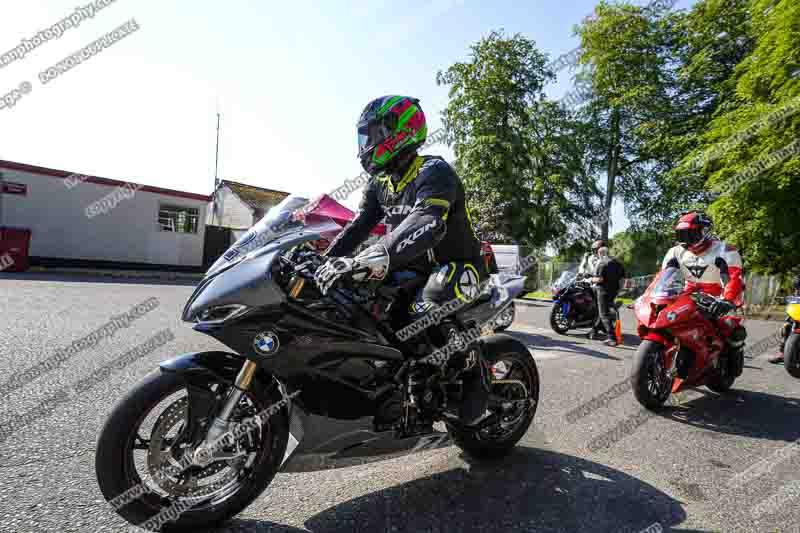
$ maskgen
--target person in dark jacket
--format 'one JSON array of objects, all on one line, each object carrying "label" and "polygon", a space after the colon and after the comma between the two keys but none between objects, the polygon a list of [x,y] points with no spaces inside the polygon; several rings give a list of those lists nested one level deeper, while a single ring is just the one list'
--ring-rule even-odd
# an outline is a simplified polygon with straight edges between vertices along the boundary
[{"label": "person in dark jacket", "polygon": [[[417,151],[426,139],[427,129],[425,117],[417,99],[403,96],[385,96],[369,102],[358,121],[359,155],[362,166],[371,176],[365,187],[357,215],[332,242],[325,255],[331,258],[315,272],[315,281],[323,294],[345,277],[355,282],[385,279],[390,272],[413,270],[429,275],[427,282],[410,305],[408,317],[418,319],[438,306],[452,300],[470,301],[479,295],[481,281],[487,277],[481,252],[481,244],[476,234],[466,202],[463,184],[453,168],[440,157],[420,156]],[[461,381],[466,395],[460,418],[464,424],[477,424],[487,414],[488,392],[484,383],[489,371],[481,361]],[[376,243],[354,257],[348,257],[368,236],[371,230],[383,220],[388,232]]]},{"label": "person in dark jacket", "polygon": [[[414,270],[431,274],[412,308],[413,314],[420,315],[437,305],[453,299],[469,300],[478,294],[480,282],[487,277],[481,253],[481,244],[475,233],[461,180],[451,166],[440,157],[420,156],[417,151],[425,140],[427,131],[425,117],[417,99],[403,96],[385,96],[368,103],[358,122],[359,154],[363,168],[372,176],[366,185],[357,215],[332,242],[325,255],[331,259],[317,271],[315,277],[321,292],[326,293],[336,281],[347,275],[355,282],[373,279],[384,279],[390,271]],[[383,219],[388,233],[377,242],[353,258],[348,257],[369,235],[370,231]]]},{"label": "person in dark jacket", "polygon": [[602,247],[597,250],[598,261],[592,281],[596,296],[598,308],[598,317],[589,334],[589,338],[595,338],[598,329],[602,326],[607,333],[606,346],[617,346],[615,335],[616,310],[614,303],[625,275],[624,267],[616,258],[609,256],[609,251],[607,247]]}]

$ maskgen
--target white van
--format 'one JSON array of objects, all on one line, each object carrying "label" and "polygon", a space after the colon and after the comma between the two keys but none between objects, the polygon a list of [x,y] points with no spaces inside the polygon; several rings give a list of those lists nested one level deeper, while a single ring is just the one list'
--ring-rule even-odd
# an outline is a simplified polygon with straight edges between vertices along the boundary
[{"label": "white van", "polygon": [[491,245],[499,271],[502,272],[518,274],[519,273],[520,263],[520,247],[517,245],[512,245],[496,244],[492,243]]}]

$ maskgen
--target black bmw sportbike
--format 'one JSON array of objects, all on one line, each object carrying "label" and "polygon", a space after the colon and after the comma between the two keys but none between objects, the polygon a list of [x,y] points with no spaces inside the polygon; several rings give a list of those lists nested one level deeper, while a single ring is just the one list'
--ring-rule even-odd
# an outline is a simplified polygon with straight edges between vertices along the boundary
[{"label": "black bmw sportbike", "polygon": [[[182,319],[232,349],[182,354],[162,363],[116,404],[102,429],[96,449],[96,475],[103,495],[128,522],[150,529],[192,530],[223,522],[247,507],[268,487],[276,473],[343,466],[454,443],[473,458],[494,458],[510,451],[530,428],[538,404],[539,380],[536,363],[523,343],[503,334],[480,336],[492,330],[493,322],[523,289],[523,276],[493,277],[489,289],[447,316],[441,316],[412,335],[399,334],[409,325],[408,308],[416,291],[427,281],[427,275],[411,272],[397,273],[380,285],[339,287],[322,297],[309,275],[323,260],[310,243],[340,228],[330,221],[310,222],[300,214],[307,201],[292,195],[270,211],[211,267],[184,307]],[[475,375],[483,397],[479,417],[463,416],[474,406]],[[434,431],[433,424],[447,429]]]}]

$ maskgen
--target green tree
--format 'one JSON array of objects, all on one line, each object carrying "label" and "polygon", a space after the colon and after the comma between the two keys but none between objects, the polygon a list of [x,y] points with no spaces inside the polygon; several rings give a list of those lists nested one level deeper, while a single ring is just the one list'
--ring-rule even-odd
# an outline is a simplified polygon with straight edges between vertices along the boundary
[{"label": "green tree", "polygon": [[623,196],[633,231],[667,233],[680,210],[704,208],[714,217],[719,235],[742,248],[746,267],[761,273],[786,272],[800,262],[800,228],[796,222],[797,192],[800,188],[800,51],[800,3],[795,0],[700,0],[687,11],[672,11],[601,2],[592,17],[578,29],[585,52],[580,61],[592,65],[592,99],[586,107],[596,114],[597,122],[604,128],[607,204],[617,192]]},{"label": "green tree", "polygon": [[496,239],[540,247],[553,240],[573,225],[592,215],[597,191],[581,146],[585,131],[570,111],[544,97],[543,86],[554,77],[546,68],[547,58],[536,47],[535,42],[518,35],[507,37],[501,32],[493,32],[471,47],[472,53],[468,61],[455,64],[437,75],[437,83],[449,86],[449,103],[443,114],[443,120],[457,157],[456,168],[464,181],[470,204],[480,222],[481,232]]},{"label": "green tree", "polygon": [[690,11],[675,15],[673,27],[676,33],[670,54],[675,60],[676,76],[669,127],[663,135],[663,145],[679,164],[655,176],[635,206],[650,227],[663,226],[673,222],[679,212],[692,208],[705,208],[713,201],[714,195],[705,187],[708,176],[704,163],[714,158],[713,154],[701,154],[711,122],[721,112],[736,105],[736,85],[732,78],[738,66],[754,49],[755,40],[752,34],[749,0],[701,0]]},{"label": "green tree", "polygon": [[636,230],[630,229],[615,235],[611,242],[611,254],[621,261],[625,268],[628,277],[651,275],[659,271],[663,258],[668,250],[673,244],[674,235],[670,232],[661,232],[654,230]]},{"label": "green tree", "polygon": [[692,155],[702,158],[704,175],[708,177],[707,187],[721,193],[709,209],[721,235],[737,244],[742,250],[746,265],[755,271],[768,274],[786,272],[800,264],[800,225],[797,217],[800,186],[800,104],[800,3],[794,0],[751,0],[749,6],[754,42],[753,50],[737,65],[727,84],[736,90],[722,106],[723,110],[710,124],[708,131],[703,135],[701,148]]},{"label": "green tree", "polygon": [[[675,39],[675,18],[664,8],[637,7],[628,3],[612,4],[602,1],[595,9],[594,15],[576,28],[584,51],[580,59],[582,64],[591,66],[592,97],[585,110],[604,130],[603,165],[606,178],[604,209],[610,209],[618,189],[628,201],[645,198],[649,177],[662,172],[672,164],[671,158],[660,143],[664,131],[670,127],[671,96],[675,83],[674,74],[669,61],[669,54]],[[601,238],[608,239],[608,220],[601,226]]]}]

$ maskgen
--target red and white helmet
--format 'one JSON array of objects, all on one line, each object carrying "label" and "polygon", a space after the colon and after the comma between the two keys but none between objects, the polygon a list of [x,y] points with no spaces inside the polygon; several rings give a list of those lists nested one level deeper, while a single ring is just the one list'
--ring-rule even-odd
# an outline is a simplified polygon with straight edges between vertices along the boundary
[{"label": "red and white helmet", "polygon": [[682,246],[693,252],[698,252],[705,248],[713,236],[713,222],[706,214],[700,211],[691,211],[682,215],[675,227],[676,237],[676,241]]}]

